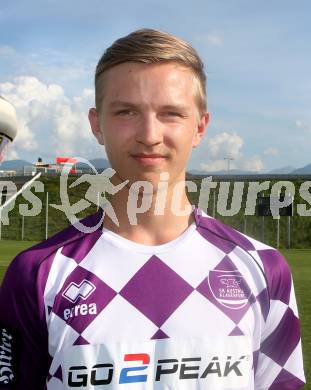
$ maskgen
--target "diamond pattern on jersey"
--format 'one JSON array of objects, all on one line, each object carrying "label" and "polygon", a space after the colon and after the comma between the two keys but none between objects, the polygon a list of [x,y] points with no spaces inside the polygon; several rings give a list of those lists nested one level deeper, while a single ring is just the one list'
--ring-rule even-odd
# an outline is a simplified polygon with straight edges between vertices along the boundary
[{"label": "diamond pattern on jersey", "polygon": [[304,374],[303,369],[300,363],[302,361],[301,342],[302,341],[300,341],[286,362],[283,368],[289,372],[293,374],[302,381],[304,380]]},{"label": "diamond pattern on jersey", "polygon": [[[260,308],[258,304],[257,303],[253,303],[250,307],[249,309],[243,316],[237,324],[237,326],[245,333],[243,334],[248,334],[253,333],[254,340],[258,335],[259,337],[259,334],[255,334],[256,331],[257,333],[257,325],[260,325],[259,323],[256,323],[255,318],[258,318],[258,314],[260,317]],[[258,330],[261,331],[260,326],[259,326]]]},{"label": "diamond pattern on jersey", "polygon": [[272,247],[267,245],[262,242],[258,241],[255,239],[242,233],[239,233],[243,236],[250,242],[256,251],[259,250],[272,249]]},{"label": "diamond pattern on jersey", "polygon": [[119,294],[134,306],[148,318],[160,327],[183,302],[194,289],[181,277],[164,263],[157,256],[152,256],[149,260],[133,277],[124,287]]},{"label": "diamond pattern on jersey", "polygon": [[116,247],[116,245],[108,240],[105,240],[105,232],[102,239],[98,240],[97,242],[89,253],[80,264],[80,266],[89,271],[95,273],[98,277],[115,291],[119,292],[124,286],[146,262],[151,255],[130,250],[125,246]]},{"label": "diamond pattern on jersey", "polygon": [[58,379],[59,378],[51,377],[47,384],[47,389],[50,390],[64,390],[64,386],[63,382]]},{"label": "diamond pattern on jersey", "polygon": [[74,341],[73,345],[87,345],[90,343],[81,336],[79,336],[75,342]]},{"label": "diamond pattern on jersey", "polygon": [[52,307],[55,299],[56,295],[62,287],[66,279],[71,273],[76,268],[77,264],[74,259],[69,258],[63,255],[60,250],[56,254],[53,261],[49,274],[45,288],[44,294],[44,298],[46,307],[46,316],[47,322],[51,313],[48,309],[48,307]]},{"label": "diamond pattern on jersey", "polygon": [[229,336],[237,336],[244,335],[244,332],[237,326],[230,332]]},{"label": "diamond pattern on jersey", "polygon": [[288,305],[287,305],[282,302],[274,300],[270,300],[269,321],[269,326],[265,328],[262,332],[261,338],[263,342],[270,334],[271,334],[278,325],[279,324],[288,308]]},{"label": "diamond pattern on jersey", "polygon": [[60,379],[58,380],[63,381],[62,367],[60,366],[59,366],[54,375],[54,377]]},{"label": "diamond pattern on jersey", "polygon": [[237,324],[248,310],[251,304],[255,302],[255,298],[251,292],[244,278],[237,269],[236,265],[232,262],[227,255],[214,269],[210,271],[208,277],[204,279],[197,289],[202,295]]},{"label": "diamond pattern on jersey", "polygon": [[[210,337],[228,335],[235,326],[235,323],[212,303],[198,292],[194,291],[174,312],[160,328],[170,337],[201,337],[208,334]],[[215,324],[221,324],[221,327],[215,326]]]},{"label": "diamond pattern on jersey", "polygon": [[80,266],[77,266],[73,272],[69,276],[66,280],[62,288],[56,296],[53,308],[53,312],[63,319],[69,325],[78,332],[81,333],[110,302],[117,293],[94,274],[86,270]]},{"label": "diamond pattern on jersey", "polygon": [[[144,340],[168,338],[202,337],[207,334],[212,337],[251,335],[253,339],[254,357],[259,362],[258,385],[268,388],[274,383],[272,389],[277,389],[277,378],[286,378],[287,373],[297,375],[301,366],[300,351],[293,331],[290,338],[285,335],[289,326],[298,326],[297,311],[293,290],[288,296],[278,294],[273,272],[277,272],[273,263],[275,251],[269,247],[245,236],[240,235],[241,248],[210,230],[199,228],[187,243],[182,242],[150,257],[150,251],[141,251],[126,247],[125,243],[103,238],[105,234],[93,246],[79,264],[63,254],[58,253],[51,269],[46,291],[46,303],[54,307],[48,322],[50,352],[54,357],[50,372],[52,376],[48,385],[49,389],[62,389],[60,380],[53,375],[60,363],[57,347],[64,348],[68,345],[81,345],[136,340]],[[230,289],[240,286],[244,293],[241,304],[233,296],[223,302],[216,292],[221,283]],[[259,268],[264,265],[271,271],[269,283],[276,289],[275,300],[270,302],[265,280]],[[76,305],[88,305],[93,299],[97,306],[97,315],[83,314],[86,307],[74,309]],[[72,303],[62,295],[73,282],[77,289],[72,289],[70,297],[74,300],[74,293],[80,294],[78,301]],[[69,321],[64,321],[64,313],[67,304],[72,305],[73,311]],[[94,291],[81,289],[84,279],[96,287]],[[224,272],[225,279],[210,283],[220,272]],[[276,345],[280,346],[286,353],[278,354]],[[256,261],[252,260],[244,248],[249,250]],[[258,350],[263,339],[262,350]],[[91,291],[89,296],[84,292]],[[298,362],[295,369],[295,358]]]},{"label": "diamond pattern on jersey", "polygon": [[254,351],[253,352],[253,362],[254,374],[256,375],[258,363],[259,355],[260,351],[258,350]]},{"label": "diamond pattern on jersey", "polygon": [[282,367],[267,356],[263,353],[259,353],[258,357],[257,368],[256,372],[255,383],[258,383],[264,389],[270,389],[271,384],[279,374],[281,372],[282,368]]},{"label": "diamond pattern on jersey", "polygon": [[82,238],[84,239],[80,239],[79,245],[76,245],[76,242],[69,243],[64,247],[62,249],[61,253],[66,256],[73,259],[79,264],[92,249],[94,245],[98,242],[98,240],[102,233],[100,229],[96,230],[93,234],[87,234]]},{"label": "diamond pattern on jersey", "polygon": [[[305,380],[304,376],[303,369],[300,363],[302,358],[301,355],[301,346],[299,342],[284,366],[278,363],[273,359],[258,351],[254,353],[255,358],[254,365],[257,361],[256,379],[255,383],[260,383],[263,388],[278,390],[283,387],[296,388],[303,386]],[[283,386],[282,382],[286,383]]]},{"label": "diamond pattern on jersey", "polygon": [[52,312],[50,317],[50,321],[48,325],[49,327],[49,352],[51,356],[55,356],[55,351],[62,345],[72,345],[79,335],[74,329],[68,326],[64,320],[57,315]]},{"label": "diamond pattern on jersey", "polygon": [[155,324],[142,313],[120,295],[117,295],[110,303],[90,324],[81,335],[90,343],[95,343],[116,342],[124,340],[132,340],[136,339],[141,340],[149,340],[157,332],[158,328]]},{"label": "diamond pattern on jersey", "polygon": [[299,388],[304,385],[305,382],[299,379],[283,368],[275,379],[271,386],[270,385],[269,390],[280,390],[281,386],[282,388],[284,382],[284,388],[290,384],[291,388],[294,389]]},{"label": "diamond pattern on jersey", "polygon": [[[278,326],[265,340],[261,346],[261,351],[266,355],[282,366],[285,364],[296,347],[300,340],[299,325],[299,320],[294,314],[292,310],[288,308],[285,313],[281,321]],[[279,347],[275,348],[276,344]]]},{"label": "diamond pattern on jersey", "polygon": [[[287,264],[280,254],[280,253],[273,249],[268,250],[263,250],[257,251],[264,265],[265,273],[268,283],[270,287],[269,291],[271,299],[278,300],[288,304],[290,300],[290,295],[292,283],[291,275],[288,268]],[[280,281],[282,281],[281,286]]]},{"label": "diamond pattern on jersey", "polygon": [[150,338],[153,339],[162,339],[169,338],[169,336],[160,329]]},{"label": "diamond pattern on jersey", "polygon": [[256,297],[257,301],[259,304],[261,309],[261,313],[264,320],[265,321],[266,321],[270,308],[270,306],[269,293],[267,288],[266,288],[261,291],[261,293]]},{"label": "diamond pattern on jersey", "polygon": [[298,319],[299,315],[296,301],[294,285],[293,286],[293,281],[291,285],[291,290],[290,297],[289,306],[293,311],[293,312]]},{"label": "diamond pattern on jersey", "polygon": [[212,233],[208,230],[202,228],[198,228],[199,233],[204,237],[211,243],[216,247],[223,251],[226,254],[230,253],[235,247],[236,245],[232,242],[227,240],[220,236],[216,235]]},{"label": "diamond pattern on jersey", "polygon": [[260,269],[261,265],[256,263],[253,257],[247,252],[239,247],[235,247],[233,251],[228,255],[231,261],[242,274],[247,281],[250,289],[256,297],[262,290],[266,288],[266,281]]},{"label": "diamond pattern on jersey", "polygon": [[222,250],[226,253],[230,253],[234,247],[239,246],[243,248],[247,251],[255,249],[254,246],[247,236],[242,235],[242,234],[234,229],[228,227],[221,222],[215,219],[202,218],[200,222],[200,226],[198,230],[207,240],[211,242]]},{"label": "diamond pattern on jersey", "polygon": [[[216,247],[199,234],[193,234],[191,237],[191,243],[187,242],[183,245],[176,246],[172,255],[171,251],[164,252],[159,255],[162,261],[177,273],[193,287],[196,288],[207,275],[209,270],[217,266],[220,261],[224,258],[225,253]],[[191,267],[191,272],[188,271]]]}]

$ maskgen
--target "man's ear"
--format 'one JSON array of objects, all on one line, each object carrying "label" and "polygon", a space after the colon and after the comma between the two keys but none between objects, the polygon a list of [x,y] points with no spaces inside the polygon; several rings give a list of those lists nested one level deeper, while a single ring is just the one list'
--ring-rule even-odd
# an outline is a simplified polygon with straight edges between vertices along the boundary
[{"label": "man's ear", "polygon": [[97,140],[100,145],[104,145],[104,141],[103,134],[100,127],[100,123],[99,114],[96,108],[91,108],[89,111],[88,117],[92,131]]},{"label": "man's ear", "polygon": [[202,114],[198,122],[196,132],[194,136],[193,143],[192,145],[194,148],[198,146],[200,143],[204,135],[210,119],[210,113],[209,113],[205,112],[207,113]]}]

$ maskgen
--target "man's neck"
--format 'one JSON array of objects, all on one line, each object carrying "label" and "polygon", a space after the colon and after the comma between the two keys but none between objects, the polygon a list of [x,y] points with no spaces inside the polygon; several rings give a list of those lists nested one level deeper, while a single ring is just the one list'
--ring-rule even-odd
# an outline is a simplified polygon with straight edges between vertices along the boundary
[{"label": "man's neck", "polygon": [[[153,194],[151,201],[146,194],[144,200],[138,195],[138,201],[131,205],[129,201],[129,189],[124,189],[115,195],[111,201],[111,204],[117,218],[119,226],[114,223],[107,215],[103,222],[104,227],[129,240],[146,245],[160,245],[172,241],[182,234],[194,221],[191,205],[184,190],[179,199],[179,205],[173,205],[174,200],[169,191],[164,200],[156,196],[161,194]],[[142,211],[144,206],[142,202],[143,200],[149,207],[146,211]]]}]

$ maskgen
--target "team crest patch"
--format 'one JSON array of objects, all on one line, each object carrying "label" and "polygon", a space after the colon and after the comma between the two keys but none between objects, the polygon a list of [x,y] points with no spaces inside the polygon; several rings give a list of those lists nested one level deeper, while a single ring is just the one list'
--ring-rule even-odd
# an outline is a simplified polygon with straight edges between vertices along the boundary
[{"label": "team crest patch", "polygon": [[222,305],[228,308],[233,309],[240,309],[247,305],[251,294],[251,291],[244,278],[242,274],[237,270],[232,271],[218,270],[213,270],[209,272],[208,281],[209,287],[211,292],[216,300]]}]

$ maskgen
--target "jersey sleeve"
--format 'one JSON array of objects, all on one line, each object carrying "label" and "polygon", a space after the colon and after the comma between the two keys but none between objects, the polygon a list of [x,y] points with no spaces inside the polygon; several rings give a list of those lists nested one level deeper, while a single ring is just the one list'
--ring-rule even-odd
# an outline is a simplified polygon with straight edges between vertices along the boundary
[{"label": "jersey sleeve", "polygon": [[44,308],[41,302],[40,295],[43,297],[43,293],[41,285],[37,280],[44,276],[39,274],[41,271],[34,261],[31,252],[25,252],[13,260],[7,271],[0,289],[0,325],[1,329],[0,352],[0,390],[8,389],[21,390],[41,390],[45,389],[48,359],[47,336]]},{"label": "jersey sleeve", "polygon": [[261,344],[260,349],[255,355],[255,360],[254,365],[256,370],[255,379],[255,390],[292,390],[301,388],[305,383],[301,345],[300,326],[292,277],[288,264],[278,251],[272,249],[261,251],[260,255],[264,266],[264,271],[266,276],[268,295],[270,299],[269,309],[264,319],[261,334]]}]

